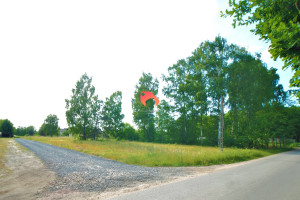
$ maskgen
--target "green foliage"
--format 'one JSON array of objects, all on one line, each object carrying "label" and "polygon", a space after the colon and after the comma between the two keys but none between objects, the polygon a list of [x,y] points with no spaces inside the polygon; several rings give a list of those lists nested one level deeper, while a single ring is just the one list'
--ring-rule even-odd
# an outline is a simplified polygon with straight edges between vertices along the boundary
[{"label": "green foliage", "polygon": [[139,137],[136,130],[135,130],[133,126],[132,126],[128,123],[124,123],[124,124],[123,128],[124,126],[122,133],[118,136],[122,139],[133,141],[134,140],[139,140]]},{"label": "green foliage", "polygon": [[2,133],[2,137],[13,137],[14,126],[13,126],[12,122],[7,119],[3,119],[5,120],[0,120],[0,132]]},{"label": "green foliage", "polygon": [[101,113],[102,121],[102,126],[104,133],[111,135],[117,138],[122,128],[122,121],[125,115],[121,114],[122,108],[122,93],[121,91],[117,91],[112,94],[109,98],[107,98]]},{"label": "green foliage", "polygon": [[[218,36],[213,42],[205,41],[195,50],[192,56],[186,59],[182,59],[168,69],[168,74],[163,76],[166,85],[162,90],[170,102],[162,101],[158,108],[156,120],[157,128],[156,142],[168,142],[186,144],[199,144],[215,146],[224,141],[225,146],[235,146],[243,148],[269,148],[269,140],[273,138],[281,143],[286,143],[286,138],[295,138],[297,125],[288,121],[293,119],[285,116],[289,113],[280,113],[276,105],[283,107],[286,101],[286,93],[283,88],[279,83],[279,77],[274,68],[268,69],[266,65],[262,62],[259,55],[253,56],[243,48],[227,43],[225,39]],[[226,115],[224,112],[224,108],[230,109]],[[298,116],[295,112],[290,116]],[[268,124],[272,121],[273,125]],[[269,107],[273,109],[266,109]]]},{"label": "green foliage", "polygon": [[62,136],[69,136],[70,132],[69,130],[66,130],[62,132]]},{"label": "green foliage", "polygon": [[221,12],[221,16],[225,17],[228,16],[233,17],[233,27],[246,25],[255,24],[255,28],[251,31],[260,36],[260,39],[268,41],[271,43],[269,51],[274,59],[281,58],[285,63],[283,67],[284,68],[292,67],[290,68],[295,72],[290,82],[290,87],[297,87],[294,91],[300,102],[300,90],[298,89],[300,86],[300,19],[299,2],[291,0],[263,0],[259,1],[255,0],[240,0],[236,2],[235,0],[229,0],[230,9],[225,11],[225,13]]},{"label": "green foliage", "polygon": [[32,136],[36,134],[37,132],[35,128],[36,127],[30,126],[26,127],[19,127],[15,129],[14,134],[18,136],[23,136],[27,135]]},{"label": "green foliage", "polygon": [[154,107],[155,103],[153,99],[150,99],[146,101],[146,106],[143,105],[140,100],[140,93],[143,91],[150,91],[155,95],[157,95],[158,91],[158,80],[153,78],[151,74],[147,73],[149,74],[143,73],[141,78],[140,78],[135,90],[134,95],[134,99],[132,99],[133,116],[134,120],[134,121],[140,130],[142,134],[141,138],[142,140],[151,142],[154,141],[155,136],[155,132],[154,111]]},{"label": "green foliage", "polygon": [[171,115],[171,107],[165,100],[161,100],[159,104],[155,119],[157,127],[157,131],[155,137],[155,142],[164,143],[176,142],[173,137],[173,135],[176,131],[171,127],[174,127],[175,120],[174,119]]},{"label": "green foliage", "polygon": [[66,107],[67,111],[66,112],[67,121],[70,130],[72,134],[77,135],[82,139],[85,140],[89,137],[94,136],[95,139],[95,133],[99,130],[98,125],[99,127],[100,113],[100,108],[103,102],[97,98],[99,97],[95,93],[95,88],[92,84],[92,78],[88,77],[85,73],[76,84],[75,89],[72,89],[72,95],[70,100],[66,98]]},{"label": "green foliage", "polygon": [[[39,135],[44,136],[58,136],[59,132],[58,120],[59,120],[57,116],[53,114],[49,114],[51,115],[48,115],[46,119],[45,119],[43,124],[42,125],[39,130]],[[31,135],[29,132],[28,135]]]},{"label": "green foliage", "polygon": [[[170,135],[170,140],[177,143],[194,144],[197,137],[202,135],[202,120],[203,116],[208,110],[209,101],[208,100],[208,82],[203,63],[203,55],[198,54],[197,56],[192,56],[186,59],[187,60],[182,59],[172,66],[168,68],[168,74],[163,76],[163,80],[167,83],[163,90],[164,95],[170,99],[170,105],[162,105],[158,114],[167,117],[165,118],[172,123],[168,126],[173,129],[168,135]],[[160,128],[166,132],[166,122],[164,122],[158,118],[158,125],[164,125]],[[199,121],[200,116],[200,125],[201,127],[199,133],[197,130],[197,125]],[[175,116],[179,116],[175,123],[174,121]],[[165,112],[171,113],[169,115]],[[174,130],[175,126],[177,130]]]}]

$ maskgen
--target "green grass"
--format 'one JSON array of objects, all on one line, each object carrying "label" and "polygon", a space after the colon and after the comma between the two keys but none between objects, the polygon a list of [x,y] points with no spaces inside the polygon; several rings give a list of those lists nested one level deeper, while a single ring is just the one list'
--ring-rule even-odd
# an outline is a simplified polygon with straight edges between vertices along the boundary
[{"label": "green grass", "polygon": [[6,159],[5,155],[7,151],[7,144],[10,139],[8,138],[0,138],[0,177],[4,174],[8,172],[8,171],[5,166]]},{"label": "green grass", "polygon": [[190,145],[162,144],[125,141],[119,141],[111,139],[105,139],[101,141],[84,141],[74,140],[73,138],[65,137],[42,137],[35,136],[31,137],[23,137],[24,139],[28,139],[38,141],[57,146],[74,150],[85,153],[110,159],[129,164],[148,166],[205,166],[219,164],[226,164],[249,160],[270,155],[288,150],[288,149],[265,150],[249,149],[224,148],[224,152],[220,152],[219,148],[215,147],[205,147]]}]

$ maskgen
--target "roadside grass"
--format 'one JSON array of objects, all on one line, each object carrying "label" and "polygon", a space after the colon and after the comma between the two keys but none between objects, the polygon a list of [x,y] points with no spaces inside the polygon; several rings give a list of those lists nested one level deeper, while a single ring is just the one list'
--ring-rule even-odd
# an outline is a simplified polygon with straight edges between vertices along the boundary
[{"label": "roadside grass", "polygon": [[7,144],[10,139],[8,138],[0,138],[0,177],[1,177],[7,173],[8,172],[8,168],[7,170],[5,166],[6,159],[5,155],[8,147],[7,148]]},{"label": "roadside grass", "polygon": [[293,143],[288,146],[291,148],[300,148],[300,143]]},{"label": "roadside grass", "polygon": [[208,147],[189,145],[163,144],[149,143],[130,141],[119,141],[112,139],[104,139],[100,141],[82,141],[67,137],[46,137],[33,136],[29,137],[23,137],[21,138],[42,142],[56,146],[74,150],[85,153],[110,159],[129,164],[154,167],[155,166],[205,166],[219,164],[226,164],[244,161],[266,156],[289,150],[291,149],[271,149],[267,150],[249,149],[225,148],[223,152],[220,152],[219,148],[215,147]]}]

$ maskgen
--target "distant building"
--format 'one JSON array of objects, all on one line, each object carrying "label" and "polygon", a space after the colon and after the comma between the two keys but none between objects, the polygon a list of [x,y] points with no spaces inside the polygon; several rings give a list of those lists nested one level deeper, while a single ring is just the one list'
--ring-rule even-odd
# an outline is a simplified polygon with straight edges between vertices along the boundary
[{"label": "distant building", "polygon": [[60,129],[60,135],[61,137],[63,132],[69,130],[66,128],[62,129]]}]

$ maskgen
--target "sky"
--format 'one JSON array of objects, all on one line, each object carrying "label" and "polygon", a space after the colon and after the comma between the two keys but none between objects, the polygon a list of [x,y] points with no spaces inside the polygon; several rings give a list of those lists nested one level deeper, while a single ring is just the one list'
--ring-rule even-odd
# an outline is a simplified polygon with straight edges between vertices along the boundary
[{"label": "sky", "polygon": [[[93,78],[93,83],[100,98],[104,100],[114,92],[119,90],[123,92],[122,111],[125,116],[124,121],[133,124],[131,101],[137,83],[143,72],[149,72],[161,82],[161,75],[167,73],[167,69],[181,59],[187,58],[204,40],[213,40],[218,34],[226,38],[228,42],[245,47],[252,53],[258,52],[262,53],[262,59],[268,66],[277,68],[280,76],[280,82],[286,91],[289,87],[289,80],[292,76],[291,70],[281,70],[283,62],[279,60],[273,61],[268,51],[268,44],[257,36],[250,32],[251,27],[239,27],[235,29],[231,26],[232,18],[220,18],[220,11],[226,9],[228,1],[220,0],[186,0],[182,1],[172,0],[157,1],[125,0],[113,0],[109,1],[91,0],[87,1],[79,0],[53,0],[49,1],[33,0],[12,0],[8,1],[0,1],[0,119],[9,119],[15,127],[34,125],[37,131],[49,114],[56,114],[59,119],[59,125],[62,129],[67,127],[65,112],[65,99],[70,99],[72,89],[83,74],[86,73]],[[158,98],[163,99],[163,95],[159,91]]]}]

